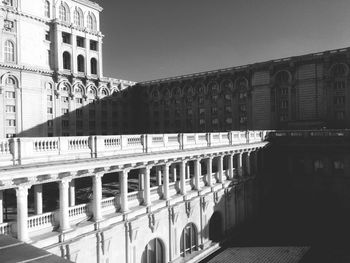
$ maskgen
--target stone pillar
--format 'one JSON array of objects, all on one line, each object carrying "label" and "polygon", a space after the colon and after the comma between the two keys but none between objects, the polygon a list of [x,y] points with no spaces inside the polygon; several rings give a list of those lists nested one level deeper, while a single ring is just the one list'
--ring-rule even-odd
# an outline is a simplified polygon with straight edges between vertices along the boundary
[{"label": "stone pillar", "polygon": [[187,162],[186,165],[186,178],[189,179],[190,177],[190,162]]},{"label": "stone pillar", "polygon": [[200,182],[201,170],[201,166],[200,159],[196,159],[195,161],[194,159],[194,179],[195,177],[194,182],[195,188],[196,190],[200,190]]},{"label": "stone pillar", "polygon": [[29,241],[28,224],[28,187],[26,186],[21,186],[16,189],[17,205],[17,237],[20,241],[27,242]]},{"label": "stone pillar", "polygon": [[141,173],[139,175],[139,190],[143,190],[144,188],[144,175],[145,174]]},{"label": "stone pillar", "polygon": [[169,198],[169,164],[165,164],[163,167],[163,199],[168,200]]},{"label": "stone pillar", "polygon": [[70,207],[76,206],[75,205],[75,181],[73,178],[69,185],[69,203]]},{"label": "stone pillar", "polygon": [[0,191],[0,224],[3,223],[3,192],[5,191],[1,190]]},{"label": "stone pillar", "polygon": [[207,180],[208,186],[210,186],[211,188],[212,184],[212,162],[213,158],[211,157],[210,157],[206,160],[207,168]]},{"label": "stone pillar", "polygon": [[156,174],[157,178],[156,176],[156,183],[158,186],[162,184],[162,171],[161,167],[157,167]]},{"label": "stone pillar", "polygon": [[62,179],[59,183],[59,191],[60,211],[59,219],[60,225],[60,229],[62,232],[66,231],[70,229],[69,218],[69,184],[70,180],[66,179]]},{"label": "stone pillar", "polygon": [[180,164],[180,193],[183,195],[187,194],[186,193],[186,182],[185,178],[186,170],[186,161],[182,161]]},{"label": "stone pillar", "polygon": [[144,205],[148,206],[151,205],[150,190],[150,167],[146,167],[145,169],[144,167]]},{"label": "stone pillar", "polygon": [[251,158],[251,153],[249,150],[246,154],[246,169],[247,175],[245,176],[250,176],[251,174],[251,163],[250,156]]},{"label": "stone pillar", "polygon": [[230,154],[228,160],[229,177],[229,179],[233,179],[234,175],[233,177],[233,154]]},{"label": "stone pillar", "polygon": [[223,157],[221,154],[218,158],[218,167],[219,179],[218,177],[219,183],[223,183]]},{"label": "stone pillar", "polygon": [[128,170],[125,169],[121,172],[119,172],[120,190],[120,198],[121,212],[126,212],[129,210],[128,203]]},{"label": "stone pillar", "polygon": [[177,173],[176,164],[173,164],[172,167],[173,172],[172,170],[173,177],[173,181],[176,182],[177,180]]},{"label": "stone pillar", "polygon": [[38,185],[34,185],[34,211],[36,215],[39,215],[43,213],[43,200],[42,189],[42,185],[40,184]]},{"label": "stone pillar", "polygon": [[242,161],[242,153],[238,153],[237,156],[237,174],[239,178],[243,176],[243,172]]},{"label": "stone pillar", "polygon": [[93,179],[93,218],[96,223],[102,219],[102,209],[101,205],[102,201],[102,178],[103,174],[98,174],[94,175],[92,179]]}]

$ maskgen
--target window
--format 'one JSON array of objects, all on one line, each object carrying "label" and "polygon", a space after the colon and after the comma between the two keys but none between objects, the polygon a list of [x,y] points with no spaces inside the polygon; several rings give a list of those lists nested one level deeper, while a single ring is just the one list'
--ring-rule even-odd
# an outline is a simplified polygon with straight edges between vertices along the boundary
[{"label": "window", "polygon": [[345,96],[337,96],[335,97],[334,98],[334,104],[337,105],[344,105],[345,103]]},{"label": "window", "polygon": [[9,41],[10,40],[7,40],[4,45],[4,54],[5,62],[15,62],[15,48],[13,42]]},{"label": "window", "polygon": [[76,124],[77,128],[81,128],[79,129],[83,128],[83,121],[79,120],[75,122],[77,123]]},{"label": "window", "polygon": [[211,110],[211,112],[214,116],[215,115],[218,113],[218,108],[217,107],[213,107]]},{"label": "window", "polygon": [[67,120],[62,120],[62,127],[66,128],[69,127],[69,121]]},{"label": "window", "polygon": [[5,93],[5,97],[9,99],[15,99],[16,95],[14,91],[6,91]]},{"label": "window", "polygon": [[85,39],[82,37],[77,36],[76,42],[78,47],[83,47],[84,49],[85,45]]},{"label": "window", "polygon": [[188,224],[188,226],[187,224],[182,233],[180,241],[180,254],[182,257],[186,257],[186,255],[190,254],[195,251],[197,250],[197,231],[195,225],[192,223]]},{"label": "window", "polygon": [[48,107],[47,110],[48,115],[49,114],[53,114],[53,108],[52,107]]},{"label": "window", "polygon": [[82,104],[83,103],[83,99],[81,98],[76,98],[75,100],[77,104]]},{"label": "window", "polygon": [[89,30],[96,31],[97,29],[96,23],[96,19],[94,15],[95,14],[89,13],[88,17],[87,18],[87,27]]},{"label": "window", "polygon": [[339,160],[337,160],[333,162],[333,166],[334,170],[340,171],[344,170],[344,162]]},{"label": "window", "polygon": [[65,108],[61,110],[62,114],[65,115],[69,113],[69,109],[65,109]]},{"label": "window", "polygon": [[76,111],[76,115],[77,117],[81,117],[83,114],[83,110],[81,109],[77,109]]},{"label": "window", "polygon": [[71,70],[71,57],[70,53],[66,51],[66,52],[63,53],[63,69],[70,70]]},{"label": "window", "polygon": [[12,119],[6,119],[6,126],[11,127],[15,127],[16,125],[16,120]]},{"label": "window", "polygon": [[314,171],[317,172],[323,169],[324,167],[324,165],[322,161],[320,160],[315,160],[314,163]]},{"label": "window", "polygon": [[80,8],[76,8],[74,12],[74,24],[79,27],[83,27],[84,23],[83,22],[83,13],[81,9]]},{"label": "window", "polygon": [[62,32],[62,39],[63,43],[70,44],[71,44],[71,34],[64,32]]},{"label": "window", "polygon": [[91,65],[91,74],[96,75],[97,73],[97,60],[94,58],[92,58],[90,63]]},{"label": "window", "polygon": [[50,31],[46,31],[45,34],[45,40],[50,41]]},{"label": "window", "polygon": [[90,50],[97,51],[97,41],[91,40],[90,41]]},{"label": "window", "polygon": [[62,96],[61,99],[62,103],[68,103],[69,101],[68,97],[64,96]]},{"label": "window", "polygon": [[15,136],[15,134],[11,133],[7,133],[6,136],[6,138],[14,138]]},{"label": "window", "polygon": [[47,126],[48,128],[52,128],[53,126],[53,120],[48,120],[47,122]]},{"label": "window", "polygon": [[15,106],[11,105],[6,105],[6,112],[9,113],[15,113],[16,111],[16,110]]},{"label": "window", "polygon": [[345,89],[345,82],[343,81],[336,81],[334,84],[334,89],[337,90],[341,90]]},{"label": "window", "polygon": [[282,100],[280,105],[281,107],[281,109],[288,109],[288,101],[286,100]]},{"label": "window", "polygon": [[4,30],[8,32],[14,32],[15,27],[15,23],[13,21],[9,20],[4,20]]},{"label": "window", "polygon": [[59,19],[64,22],[69,22],[69,14],[68,7],[67,7],[62,3],[59,8]]},{"label": "window", "polygon": [[242,104],[239,106],[239,110],[242,112],[246,112],[247,111],[246,104]]},{"label": "window", "polygon": [[159,238],[154,238],[156,239],[151,240],[146,246],[142,254],[142,256],[141,263],[163,263],[164,261],[164,247],[161,242]]},{"label": "window", "polygon": [[232,111],[232,110],[231,106],[226,106],[225,109],[226,113],[231,113]]},{"label": "window", "polygon": [[247,117],[245,116],[241,116],[240,119],[240,124],[245,124],[247,121]]},{"label": "window", "polygon": [[343,111],[337,111],[336,114],[336,120],[344,120],[345,116],[345,112]]},{"label": "window", "polygon": [[50,18],[50,2],[49,1],[45,1],[44,12],[45,17]]},{"label": "window", "polygon": [[79,72],[85,72],[85,60],[83,56],[82,55],[78,55],[77,59],[78,71]]},{"label": "window", "polygon": [[280,117],[280,121],[288,121],[288,114],[284,113],[285,114],[281,114]]},{"label": "window", "polygon": [[243,99],[247,98],[247,92],[240,92],[239,95],[239,99]]},{"label": "window", "polygon": [[47,101],[53,101],[53,96],[51,95],[47,95]]}]

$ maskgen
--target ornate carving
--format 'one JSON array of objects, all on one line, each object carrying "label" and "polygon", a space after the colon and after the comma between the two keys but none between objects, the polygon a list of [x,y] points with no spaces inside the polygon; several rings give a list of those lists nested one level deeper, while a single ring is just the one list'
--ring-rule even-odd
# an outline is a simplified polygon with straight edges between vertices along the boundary
[{"label": "ornate carving", "polygon": [[136,240],[138,233],[138,228],[134,228],[132,225],[132,222],[128,222],[127,225],[128,229],[129,237],[130,242],[133,243],[134,240]]},{"label": "ornate carving", "polygon": [[149,228],[151,229],[152,233],[156,230],[157,230],[157,229],[159,225],[159,219],[157,219],[154,213],[150,213],[149,216]]},{"label": "ornate carving", "polygon": [[179,214],[179,211],[174,206],[169,209],[170,218],[173,224],[176,224]]},{"label": "ornate carving", "polygon": [[185,208],[188,219],[193,213],[193,209],[194,211],[192,204],[191,206],[191,201],[187,201],[185,204]]},{"label": "ornate carving", "polygon": [[201,199],[201,203],[203,211],[206,211],[209,204],[208,199],[207,201],[205,197],[202,197]]}]

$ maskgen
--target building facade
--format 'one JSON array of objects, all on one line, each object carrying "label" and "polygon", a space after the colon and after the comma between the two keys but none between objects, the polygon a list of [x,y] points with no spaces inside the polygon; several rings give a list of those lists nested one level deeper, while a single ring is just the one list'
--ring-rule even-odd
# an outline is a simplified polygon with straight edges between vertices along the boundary
[{"label": "building facade", "polygon": [[137,104],[141,106],[138,116],[142,116],[138,122],[140,132],[152,132],[156,133],[185,131],[190,132],[259,129],[281,129],[330,128],[344,128],[350,126],[350,113],[349,62],[350,48],[336,50],[299,56],[225,69],[139,83],[134,87]]},{"label": "building facade", "polygon": [[[112,121],[123,117],[113,116],[119,106],[121,96],[120,91],[134,84],[133,82],[103,77],[102,54],[103,35],[100,30],[100,13],[102,9],[99,5],[87,0],[69,0],[65,1],[47,0],[5,0],[0,3],[0,25],[1,29],[0,58],[0,138],[19,136],[58,136],[98,134],[110,134],[119,132],[119,127]],[[122,124],[128,120],[120,120]]]}]

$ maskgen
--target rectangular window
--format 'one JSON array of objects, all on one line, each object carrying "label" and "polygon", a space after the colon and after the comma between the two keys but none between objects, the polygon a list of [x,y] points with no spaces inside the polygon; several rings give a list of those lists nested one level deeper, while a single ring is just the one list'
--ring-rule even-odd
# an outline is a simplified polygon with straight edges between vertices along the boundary
[{"label": "rectangular window", "polygon": [[61,109],[63,110],[61,111],[63,115],[68,114],[69,113],[69,109],[63,108],[65,109]]},{"label": "rectangular window", "polygon": [[84,49],[85,45],[85,39],[82,37],[77,36],[76,41],[78,47],[83,47]]},{"label": "rectangular window", "polygon": [[48,128],[52,128],[53,126],[53,120],[48,120],[47,122],[47,126]]},{"label": "rectangular window", "polygon": [[69,101],[68,97],[64,96],[63,97],[62,95],[61,100],[63,103],[68,103]]},{"label": "rectangular window", "polygon": [[77,98],[75,99],[77,104],[82,104],[83,103],[83,99],[81,98]]},{"label": "rectangular window", "polygon": [[345,96],[336,96],[338,97],[334,97],[334,104],[337,105],[344,105],[345,103]]},{"label": "rectangular window", "polygon": [[343,111],[337,111],[336,114],[336,120],[344,120],[345,116],[345,112]]},{"label": "rectangular window", "polygon": [[50,39],[50,31],[46,31],[45,34],[45,40],[50,41],[51,37]]},{"label": "rectangular window", "polygon": [[70,44],[71,44],[71,34],[64,32],[62,32],[62,39],[63,43]]},{"label": "rectangular window", "polygon": [[242,112],[246,112],[247,108],[246,109],[246,104],[243,104],[239,106],[240,111]]},{"label": "rectangular window", "polygon": [[47,95],[47,101],[53,101],[53,96],[51,95]]},{"label": "rectangular window", "polygon": [[280,105],[281,107],[281,109],[288,109],[288,101],[286,100],[282,100]]},{"label": "rectangular window", "polygon": [[7,133],[6,136],[6,138],[11,138],[15,137],[15,134],[11,133]]},{"label": "rectangular window", "polygon": [[83,114],[83,110],[81,109],[77,109],[76,111],[76,115],[77,117],[81,117]]},{"label": "rectangular window", "polygon": [[16,120],[12,119],[7,119],[6,122],[6,126],[11,127],[15,127],[16,125]]},{"label": "rectangular window", "polygon": [[97,51],[97,47],[98,45],[97,41],[91,40],[90,41],[90,50]]},{"label": "rectangular window", "polygon": [[47,110],[48,115],[49,114],[53,114],[53,108],[52,107],[48,107]]},{"label": "rectangular window", "polygon": [[9,113],[15,113],[16,111],[16,110],[15,106],[11,105],[6,105],[6,112]]},{"label": "rectangular window", "polygon": [[15,92],[13,91],[6,91],[5,95],[6,97],[6,98],[10,99],[14,99],[16,96]]}]

